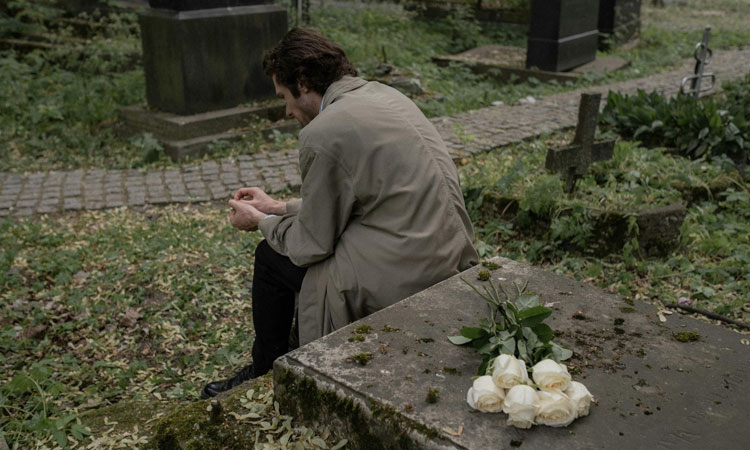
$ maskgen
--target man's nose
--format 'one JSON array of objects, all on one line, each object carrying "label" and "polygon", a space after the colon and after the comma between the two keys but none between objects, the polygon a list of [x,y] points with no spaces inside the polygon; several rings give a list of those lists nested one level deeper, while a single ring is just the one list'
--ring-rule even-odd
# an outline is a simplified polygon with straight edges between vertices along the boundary
[{"label": "man's nose", "polygon": [[290,118],[293,116],[291,109],[290,110],[289,106],[286,106],[285,112],[286,110],[286,116]]}]

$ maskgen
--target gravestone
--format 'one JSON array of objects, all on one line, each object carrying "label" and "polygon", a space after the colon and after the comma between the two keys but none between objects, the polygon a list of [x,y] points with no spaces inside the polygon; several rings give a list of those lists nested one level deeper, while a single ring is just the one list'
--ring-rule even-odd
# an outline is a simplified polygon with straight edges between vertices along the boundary
[{"label": "gravestone", "polygon": [[595,60],[598,43],[598,32],[597,28],[599,5],[598,0],[531,0],[531,18],[527,47],[526,68],[535,67],[542,70],[557,72],[568,70]]},{"label": "gravestone", "polygon": [[601,94],[597,93],[593,94],[583,93],[579,107],[578,122],[574,139],[572,145],[561,149],[548,149],[545,166],[549,171],[565,173],[567,180],[567,192],[572,193],[577,179],[583,176],[587,171],[591,163],[612,158],[614,147],[614,141],[594,142],[601,98]]},{"label": "gravestone", "polygon": [[611,45],[619,45],[629,41],[637,37],[640,32],[640,20],[641,0],[600,0],[598,25],[599,35],[599,49],[605,51],[610,49]]},{"label": "gravestone", "polygon": [[[272,80],[262,71],[262,53],[279,42],[287,30],[287,12],[280,7],[260,0],[149,0],[150,8],[139,14],[148,105],[134,105],[118,109],[122,125],[118,132],[123,138],[138,133],[151,133],[162,143],[166,154],[176,161],[202,155],[210,143],[220,140],[241,139],[246,133],[244,129],[254,118],[264,118],[274,121],[284,118],[283,102],[266,100],[275,96]],[[297,129],[293,122],[284,121],[271,125],[271,129],[286,131]]]},{"label": "gravestone", "polygon": [[[507,426],[505,414],[482,414],[466,405],[466,394],[482,358],[469,346],[455,346],[447,340],[465,326],[473,326],[488,313],[487,305],[459,277],[477,284],[477,272],[483,268],[478,266],[298,349],[277,360],[274,366],[275,398],[284,414],[293,415],[298,423],[325,425],[337,439],[348,439],[347,448],[411,449],[632,449],[701,450],[706,448],[743,449],[750,440],[746,419],[750,406],[750,348],[743,343],[745,336],[710,323],[677,314],[666,315],[663,323],[655,306],[625,298],[526,264],[496,257],[501,267],[490,274],[512,292],[512,281],[529,281],[528,287],[555,310],[547,322],[556,332],[555,341],[572,349],[575,355],[566,363],[575,380],[583,382],[597,399],[588,416],[580,418],[565,428],[535,426],[527,431]],[[438,389],[438,402],[430,403],[426,398],[430,389]],[[692,342],[683,342],[685,337],[698,338]]]},{"label": "gravestone", "polygon": [[146,93],[149,106],[168,112],[185,115],[234,107],[247,102],[275,97],[271,79],[263,72],[261,62],[263,52],[276,44],[287,31],[287,12],[277,5],[267,4],[262,0],[150,0],[151,8],[139,14],[146,81]]}]

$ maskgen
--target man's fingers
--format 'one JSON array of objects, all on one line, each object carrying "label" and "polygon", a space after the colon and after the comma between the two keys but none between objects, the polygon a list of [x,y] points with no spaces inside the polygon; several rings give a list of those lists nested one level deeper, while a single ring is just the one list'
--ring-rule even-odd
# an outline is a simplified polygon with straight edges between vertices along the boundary
[{"label": "man's fingers", "polygon": [[237,190],[234,195],[234,200],[240,200],[245,197],[249,197],[253,198],[260,194],[263,194],[263,192],[260,188],[254,187],[246,187]]}]

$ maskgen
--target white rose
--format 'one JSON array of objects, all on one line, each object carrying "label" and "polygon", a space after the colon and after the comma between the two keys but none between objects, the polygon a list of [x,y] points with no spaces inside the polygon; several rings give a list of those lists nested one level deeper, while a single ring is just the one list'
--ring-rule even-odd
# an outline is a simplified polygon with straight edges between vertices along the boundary
[{"label": "white rose", "polygon": [[538,391],[539,401],[539,408],[535,419],[536,423],[556,427],[564,427],[569,425],[576,417],[576,407],[572,401],[563,393],[554,391]]},{"label": "white rose", "polygon": [[500,354],[494,361],[493,366],[492,379],[498,387],[507,389],[519,384],[523,384],[528,382],[528,377],[525,362],[516,358],[512,355],[506,354]]},{"label": "white rose", "polygon": [[592,401],[592,395],[582,383],[574,381],[572,381],[564,393],[566,394],[576,407],[577,412],[576,417],[582,417],[588,415],[591,401]]},{"label": "white rose", "polygon": [[529,386],[520,384],[511,388],[507,393],[503,403],[503,410],[508,416],[507,424],[520,428],[530,428],[534,423],[539,405],[539,397],[537,391]]},{"label": "white rose", "polygon": [[503,402],[505,396],[505,392],[494,384],[491,376],[485,375],[474,380],[473,385],[467,392],[467,403],[473,408],[483,412],[498,412],[502,410]]},{"label": "white rose", "polygon": [[556,363],[555,361],[548,359],[544,359],[532,367],[532,377],[534,381],[541,390],[554,391],[556,390],[563,391],[570,385],[571,377],[565,365]]}]

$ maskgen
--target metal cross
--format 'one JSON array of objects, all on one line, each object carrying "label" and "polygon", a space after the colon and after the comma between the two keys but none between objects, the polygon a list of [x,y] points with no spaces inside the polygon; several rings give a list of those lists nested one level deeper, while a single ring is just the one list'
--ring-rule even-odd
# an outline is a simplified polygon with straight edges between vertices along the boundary
[{"label": "metal cross", "polygon": [[[705,67],[711,62],[712,52],[708,45],[710,36],[711,26],[705,28],[702,41],[696,45],[694,52],[694,56],[696,63],[694,71],[694,75],[683,78],[681,85],[681,92],[685,94],[692,94],[695,98],[699,97],[700,93],[710,91],[715,86],[715,75],[712,73],[704,73]],[[701,87],[703,78],[711,78],[709,87]],[[687,89],[687,83],[691,85]]]},{"label": "metal cross", "polygon": [[591,163],[604,160],[611,159],[613,155],[614,141],[594,142],[595,134],[598,118],[601,93],[582,93],[579,107],[578,120],[575,137],[571,146],[558,149],[549,149],[546,158],[546,168],[551,171],[567,174],[567,192],[572,193],[575,187],[576,181],[586,173]]}]

